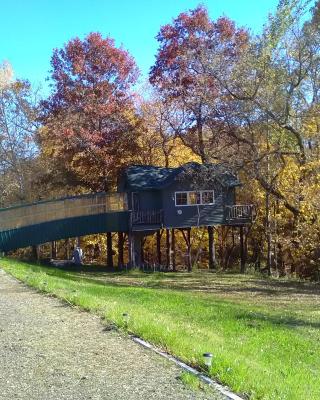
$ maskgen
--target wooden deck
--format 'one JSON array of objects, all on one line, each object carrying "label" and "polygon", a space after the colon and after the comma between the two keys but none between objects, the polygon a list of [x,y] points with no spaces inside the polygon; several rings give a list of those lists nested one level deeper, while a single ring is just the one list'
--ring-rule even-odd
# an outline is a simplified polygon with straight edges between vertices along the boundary
[{"label": "wooden deck", "polygon": [[227,224],[234,225],[241,225],[250,224],[254,221],[255,217],[255,209],[253,205],[234,205],[232,206],[227,206],[225,207],[226,213],[225,219]]}]

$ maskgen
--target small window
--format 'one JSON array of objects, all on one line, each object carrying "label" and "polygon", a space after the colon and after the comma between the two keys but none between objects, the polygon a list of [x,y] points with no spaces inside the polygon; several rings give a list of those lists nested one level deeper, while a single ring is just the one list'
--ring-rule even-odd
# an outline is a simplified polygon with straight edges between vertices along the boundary
[{"label": "small window", "polygon": [[188,203],[188,199],[187,192],[177,192],[176,194],[175,192],[176,204],[177,206],[182,205],[187,205]]},{"label": "small window", "polygon": [[203,191],[202,194],[202,204],[213,204],[214,202],[214,195],[213,191]]},{"label": "small window", "polygon": [[189,192],[188,195],[189,195],[188,204],[192,205],[201,204],[201,199],[200,192]]}]

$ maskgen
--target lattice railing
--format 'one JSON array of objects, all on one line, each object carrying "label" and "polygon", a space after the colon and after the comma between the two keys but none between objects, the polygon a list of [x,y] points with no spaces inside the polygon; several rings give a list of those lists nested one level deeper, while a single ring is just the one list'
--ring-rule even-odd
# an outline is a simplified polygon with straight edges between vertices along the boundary
[{"label": "lattice railing", "polygon": [[253,205],[235,205],[231,206],[226,206],[226,221],[229,222],[234,222],[245,223],[252,222],[254,218],[255,214],[254,210],[255,210]]}]

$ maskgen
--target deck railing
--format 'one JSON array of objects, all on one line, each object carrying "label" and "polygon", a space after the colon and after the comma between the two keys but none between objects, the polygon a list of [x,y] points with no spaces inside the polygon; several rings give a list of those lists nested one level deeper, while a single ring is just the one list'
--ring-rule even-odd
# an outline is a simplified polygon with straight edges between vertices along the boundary
[{"label": "deck railing", "polygon": [[139,211],[132,211],[132,225],[144,224],[149,225],[157,225],[162,223],[162,210],[143,210]]},{"label": "deck railing", "polygon": [[226,221],[232,223],[249,223],[253,221],[255,215],[254,210],[254,206],[252,205],[235,205],[231,206],[226,206]]}]

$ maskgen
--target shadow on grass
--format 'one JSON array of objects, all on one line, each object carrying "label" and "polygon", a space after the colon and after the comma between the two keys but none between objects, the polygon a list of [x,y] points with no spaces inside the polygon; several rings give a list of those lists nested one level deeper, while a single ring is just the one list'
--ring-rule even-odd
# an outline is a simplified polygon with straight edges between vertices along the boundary
[{"label": "shadow on grass", "polygon": [[275,326],[290,328],[292,329],[300,327],[306,327],[320,329],[320,322],[307,321],[303,319],[287,315],[273,315],[256,312],[249,313],[245,312],[237,315],[235,319],[245,322],[248,327],[257,328],[263,327],[263,323],[270,323]]},{"label": "shadow on grass", "polygon": [[[111,276],[124,276],[122,272],[115,273],[111,271],[106,272],[102,275],[92,270],[88,278],[84,272],[83,268],[70,269],[66,270],[49,266],[44,267],[35,265],[28,264],[34,272],[41,271],[46,272],[49,276],[57,277],[66,281],[79,282],[85,282],[92,285],[98,285],[102,287],[106,287],[138,289],[162,289],[186,293],[197,290],[200,286],[192,285],[187,287],[175,285],[173,287],[161,285],[161,282],[144,282],[143,285],[132,282],[119,282],[97,279],[95,275],[90,275],[94,272],[101,278]],[[320,322],[315,322],[306,320],[290,315],[263,313],[256,311],[249,312],[240,304],[235,304],[234,299],[214,299],[213,305],[213,299],[207,298],[205,306],[214,308],[226,306],[238,307],[238,311],[234,309],[230,316],[225,309],[226,317],[241,321],[248,327],[257,328],[263,328],[265,322],[275,326],[293,329],[299,327],[320,328]],[[272,289],[257,287],[244,288],[240,286],[234,286],[219,284],[215,283],[215,287],[208,291],[204,290],[201,291],[210,293],[223,291],[250,292],[256,291],[268,295],[273,293]],[[299,282],[275,282],[270,280],[266,283],[271,286],[277,288],[276,293],[285,288],[290,291],[300,289]],[[253,280],[251,282],[257,285],[266,284],[265,281]],[[135,274],[131,277],[138,279],[146,275],[142,273]],[[308,288],[302,287],[304,294],[307,288],[314,295],[314,288]],[[193,275],[185,275],[190,279]],[[130,277],[130,274],[125,274],[126,277]]]},{"label": "shadow on grass", "polygon": [[[281,297],[286,297],[288,301],[291,296],[320,295],[320,285],[317,283],[311,283],[270,279],[266,278],[262,279],[252,276],[235,274],[230,274],[210,273],[206,271],[198,271],[193,273],[183,272],[145,272],[138,270],[129,270],[114,268],[110,269],[105,266],[97,265],[87,265],[77,266],[72,264],[61,267],[53,266],[49,264],[41,265],[32,264],[35,267],[45,268],[47,273],[49,273],[60,276],[73,276],[75,280],[83,280],[101,285],[112,284],[113,286],[128,287],[142,287],[146,288],[209,293],[248,294],[252,296],[259,295],[263,296],[267,299]],[[115,280],[122,277],[123,281]]]}]

